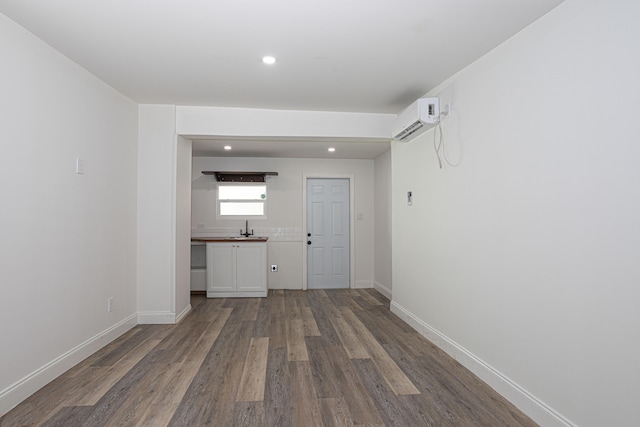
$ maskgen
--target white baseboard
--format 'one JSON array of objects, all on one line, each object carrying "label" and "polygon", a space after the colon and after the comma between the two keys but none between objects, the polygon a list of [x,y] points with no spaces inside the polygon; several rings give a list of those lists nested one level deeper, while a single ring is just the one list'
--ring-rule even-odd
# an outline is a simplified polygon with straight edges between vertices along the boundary
[{"label": "white baseboard", "polygon": [[373,288],[373,282],[370,280],[357,280],[356,282],[355,280],[354,288],[356,289]]},{"label": "white baseboard", "polygon": [[391,301],[391,311],[397,315],[409,325],[476,375],[537,423],[543,426],[564,427],[576,426],[563,416],[527,391],[516,383],[464,348],[417,317],[394,301]]},{"label": "white baseboard", "polygon": [[175,323],[179,323],[184,317],[185,316],[190,312],[192,308],[191,304],[188,304],[182,312],[177,316],[176,315]]},{"label": "white baseboard", "polygon": [[176,324],[176,315],[174,312],[170,312],[138,312],[137,317],[137,324]]},{"label": "white baseboard", "polygon": [[374,288],[390,300],[392,299],[392,290],[389,288],[376,281],[374,281]]},{"label": "white baseboard", "polygon": [[20,380],[4,390],[0,391],[0,417],[41,388],[83,360],[120,336],[130,329],[136,326],[136,314],[133,314],[106,330],[98,334],[58,357]]},{"label": "white baseboard", "polygon": [[137,317],[137,324],[175,324],[179,322],[192,308],[190,304],[179,314],[177,316],[175,312],[154,312],[138,312]]}]

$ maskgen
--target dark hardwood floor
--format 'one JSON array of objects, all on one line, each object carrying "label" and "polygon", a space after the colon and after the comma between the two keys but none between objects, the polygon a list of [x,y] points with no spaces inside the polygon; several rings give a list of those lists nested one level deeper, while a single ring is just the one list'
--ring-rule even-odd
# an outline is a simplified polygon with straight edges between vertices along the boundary
[{"label": "dark hardwood floor", "polygon": [[267,299],[207,299],[201,296],[192,296],[193,310],[178,325],[139,325],[49,384],[0,419],[1,426],[305,426],[535,426],[533,422],[475,376],[429,342],[389,311],[389,301],[374,290],[353,290],[270,291]]}]

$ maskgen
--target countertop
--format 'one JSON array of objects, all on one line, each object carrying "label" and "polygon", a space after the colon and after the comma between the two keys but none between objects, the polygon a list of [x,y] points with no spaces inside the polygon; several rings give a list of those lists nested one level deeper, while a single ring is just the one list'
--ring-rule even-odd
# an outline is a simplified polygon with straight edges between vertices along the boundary
[{"label": "countertop", "polygon": [[192,237],[190,241],[197,242],[265,242],[269,239],[266,237],[248,236],[250,237]]}]

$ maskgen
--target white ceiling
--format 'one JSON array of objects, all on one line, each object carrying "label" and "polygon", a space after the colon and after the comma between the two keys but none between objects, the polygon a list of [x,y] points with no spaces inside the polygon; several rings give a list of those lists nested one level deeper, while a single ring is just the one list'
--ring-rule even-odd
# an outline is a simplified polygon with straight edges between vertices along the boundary
[{"label": "white ceiling", "polygon": [[[0,11],[109,84],[138,103],[380,113],[397,113],[445,79],[480,57],[559,4],[561,0],[188,0],[0,0]],[[275,55],[278,62],[270,67],[261,63],[261,56]]]}]

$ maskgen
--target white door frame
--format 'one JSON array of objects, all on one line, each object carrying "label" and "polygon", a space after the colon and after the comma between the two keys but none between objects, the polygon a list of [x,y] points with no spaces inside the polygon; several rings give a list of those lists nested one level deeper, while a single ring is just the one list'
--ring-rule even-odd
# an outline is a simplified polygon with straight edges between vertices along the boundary
[{"label": "white door frame", "polygon": [[303,258],[302,279],[302,290],[307,290],[308,282],[307,284],[308,260],[307,253],[308,249],[307,240],[307,179],[349,179],[349,221],[350,225],[349,246],[349,269],[350,273],[349,284],[349,288],[354,288],[355,284],[355,207],[354,199],[355,191],[354,184],[355,176],[352,174],[303,174],[302,193],[303,214],[302,225],[302,244]]}]

